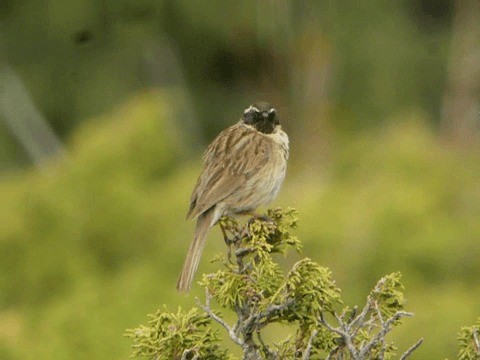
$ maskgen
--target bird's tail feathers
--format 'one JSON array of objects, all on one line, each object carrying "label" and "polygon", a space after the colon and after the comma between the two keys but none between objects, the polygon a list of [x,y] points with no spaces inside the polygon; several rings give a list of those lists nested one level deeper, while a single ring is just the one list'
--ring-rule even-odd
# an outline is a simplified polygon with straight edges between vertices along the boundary
[{"label": "bird's tail feathers", "polygon": [[191,244],[186,258],[184,262],[181,274],[177,282],[177,290],[181,292],[187,292],[190,290],[194,275],[198,267],[205,243],[206,243],[206,237],[213,220],[214,210],[210,209],[198,217],[194,238]]}]

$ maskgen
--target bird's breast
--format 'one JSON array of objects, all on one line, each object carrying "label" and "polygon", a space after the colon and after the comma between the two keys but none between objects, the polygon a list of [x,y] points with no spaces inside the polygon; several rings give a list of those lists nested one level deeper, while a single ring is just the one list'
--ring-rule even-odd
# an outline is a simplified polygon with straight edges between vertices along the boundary
[{"label": "bird's breast", "polygon": [[230,213],[238,213],[255,210],[257,207],[267,205],[277,196],[285,177],[287,165],[288,153],[288,138],[285,133],[285,137],[279,136],[272,140],[269,159],[265,165],[252,174],[243,187],[229,197],[227,207]]}]

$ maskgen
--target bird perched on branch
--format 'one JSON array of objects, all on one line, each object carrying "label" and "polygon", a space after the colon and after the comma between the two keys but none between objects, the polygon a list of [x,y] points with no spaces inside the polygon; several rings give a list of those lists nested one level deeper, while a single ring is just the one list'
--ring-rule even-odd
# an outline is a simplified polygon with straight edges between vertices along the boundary
[{"label": "bird perched on branch", "polygon": [[267,103],[259,102],[247,108],[239,122],[221,132],[208,147],[204,155],[204,165],[190,199],[190,207],[186,219],[198,218],[194,238],[191,244],[177,283],[177,290],[182,291],[189,291],[193,278],[198,266],[205,243],[208,231],[222,216],[226,216],[251,213],[258,207],[270,203],[277,195],[285,177],[289,148],[288,136],[282,129],[275,109]]}]

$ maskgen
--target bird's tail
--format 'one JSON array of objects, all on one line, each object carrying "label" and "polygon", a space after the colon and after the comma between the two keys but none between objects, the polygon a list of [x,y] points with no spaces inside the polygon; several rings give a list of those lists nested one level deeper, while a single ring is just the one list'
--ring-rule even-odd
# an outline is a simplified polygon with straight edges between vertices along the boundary
[{"label": "bird's tail", "polygon": [[193,278],[198,267],[204,246],[206,242],[206,237],[212,221],[214,212],[212,208],[210,210],[200,215],[198,218],[195,232],[195,236],[191,244],[186,258],[184,262],[181,274],[177,282],[177,290],[181,292],[187,292],[190,290]]}]

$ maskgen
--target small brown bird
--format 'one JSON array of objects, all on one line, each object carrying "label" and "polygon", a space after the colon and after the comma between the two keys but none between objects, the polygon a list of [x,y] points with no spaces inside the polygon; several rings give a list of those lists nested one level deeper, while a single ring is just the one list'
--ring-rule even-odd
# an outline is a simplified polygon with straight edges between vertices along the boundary
[{"label": "small brown bird", "polygon": [[208,147],[204,155],[204,165],[190,199],[190,208],[187,215],[187,219],[198,218],[194,238],[191,244],[177,283],[177,290],[182,291],[189,291],[193,278],[198,266],[205,243],[208,230],[223,216],[233,215],[252,212],[259,206],[268,204],[276,197],[283,182],[285,176],[289,151],[289,142],[287,134],[281,128],[275,109],[265,102],[259,102],[247,108],[239,122],[221,132]]}]

